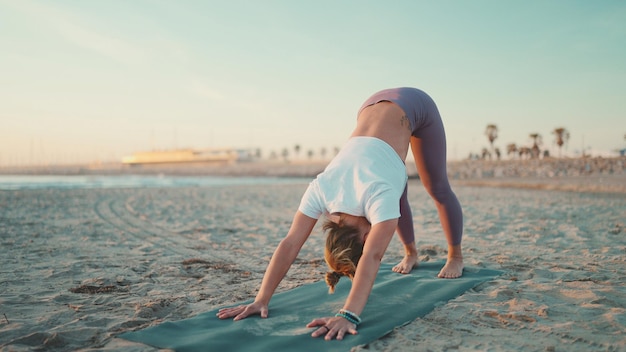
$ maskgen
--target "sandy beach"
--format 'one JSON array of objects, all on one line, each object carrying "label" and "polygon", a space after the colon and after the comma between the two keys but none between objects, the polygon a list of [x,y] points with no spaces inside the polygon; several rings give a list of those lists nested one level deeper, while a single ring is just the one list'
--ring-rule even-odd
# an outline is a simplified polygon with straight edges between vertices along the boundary
[{"label": "sandy beach", "polygon": [[[274,248],[287,231],[308,179],[303,178],[301,183],[258,185],[84,189],[41,189],[0,191],[0,351],[54,350],[59,351],[155,351],[151,347],[116,338],[119,333],[187,317],[253,297]],[[505,274],[441,306],[429,314],[356,351],[626,351],[626,208],[625,175],[595,175],[585,178],[576,176],[537,180],[532,178],[473,178],[453,180],[454,188],[463,206],[465,219],[464,247],[467,266],[500,269]],[[421,261],[445,260],[447,250],[434,205],[417,179],[409,180],[409,192]],[[282,291],[324,278],[323,234],[318,226],[278,290]],[[402,259],[401,244],[395,237],[383,261],[392,263]]]}]

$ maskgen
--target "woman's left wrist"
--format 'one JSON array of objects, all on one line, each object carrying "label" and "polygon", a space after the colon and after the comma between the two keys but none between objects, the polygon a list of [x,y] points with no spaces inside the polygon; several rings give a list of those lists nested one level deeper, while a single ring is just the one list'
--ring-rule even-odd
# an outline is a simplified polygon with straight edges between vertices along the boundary
[{"label": "woman's left wrist", "polygon": [[345,309],[340,309],[339,312],[335,314],[335,317],[340,317],[345,319],[357,326],[362,322],[362,319],[355,313]]}]

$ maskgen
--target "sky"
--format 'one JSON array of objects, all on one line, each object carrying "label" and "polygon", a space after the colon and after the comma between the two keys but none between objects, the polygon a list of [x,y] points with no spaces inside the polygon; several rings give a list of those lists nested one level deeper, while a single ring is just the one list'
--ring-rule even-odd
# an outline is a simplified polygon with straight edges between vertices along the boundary
[{"label": "sky", "polygon": [[300,145],[302,151],[341,148],[355,126],[357,111],[363,101],[378,90],[409,85],[426,91],[436,101],[447,129],[448,160],[459,160],[490,146],[484,130],[488,124],[497,124],[499,134],[493,145],[505,151],[507,143],[531,146],[530,133],[540,133],[544,147],[557,154],[552,131],[561,126],[571,133],[563,154],[575,156],[582,152],[601,155],[626,146],[626,2],[620,0],[436,1],[408,0],[381,1],[361,0],[332,0],[304,1],[278,0],[179,1],[163,0],[52,1],[0,0],[0,166],[120,161],[122,157],[140,151],[192,148],[198,149],[224,147],[261,149],[264,156]]}]

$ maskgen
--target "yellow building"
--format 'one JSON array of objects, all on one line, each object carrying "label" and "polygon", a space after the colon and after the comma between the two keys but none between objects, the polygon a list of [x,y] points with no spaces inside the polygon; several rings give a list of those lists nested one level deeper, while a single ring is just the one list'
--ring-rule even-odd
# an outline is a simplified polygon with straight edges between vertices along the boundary
[{"label": "yellow building", "polygon": [[166,151],[140,152],[135,153],[131,156],[127,156],[122,159],[122,163],[128,165],[164,164],[199,163],[233,163],[239,160],[249,160],[249,155],[246,151],[229,148],[221,148],[219,149],[206,149],[202,150],[186,149],[182,149]]}]

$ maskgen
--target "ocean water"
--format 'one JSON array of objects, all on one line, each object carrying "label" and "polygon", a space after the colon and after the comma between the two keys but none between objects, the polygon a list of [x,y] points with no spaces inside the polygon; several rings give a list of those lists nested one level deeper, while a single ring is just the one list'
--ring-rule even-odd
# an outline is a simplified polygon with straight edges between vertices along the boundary
[{"label": "ocean water", "polygon": [[48,175],[0,175],[0,190],[58,189],[95,189],[118,188],[158,188],[189,187],[211,187],[245,185],[305,184],[311,181],[306,178],[262,177],[229,177],[207,176],[154,176],[132,175],[103,176],[89,175],[80,176],[76,175],[69,176]]}]

